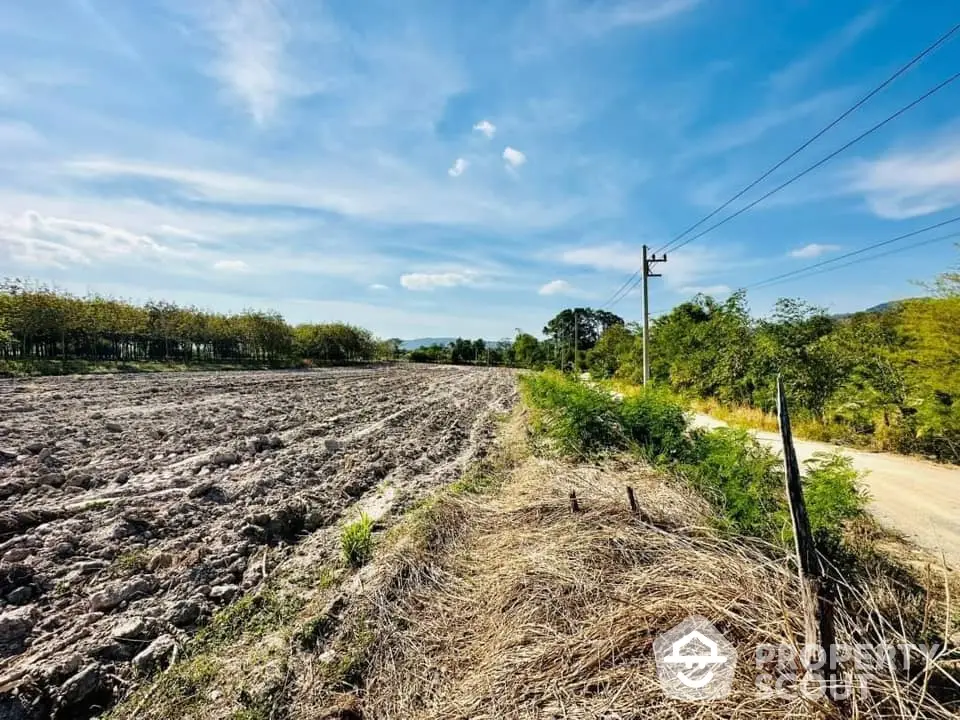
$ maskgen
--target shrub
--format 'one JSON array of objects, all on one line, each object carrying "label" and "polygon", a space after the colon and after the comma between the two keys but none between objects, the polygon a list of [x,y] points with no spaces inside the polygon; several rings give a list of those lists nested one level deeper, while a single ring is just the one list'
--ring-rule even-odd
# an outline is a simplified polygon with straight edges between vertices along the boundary
[{"label": "shrub", "polygon": [[858,484],[864,474],[853,468],[852,458],[838,454],[817,453],[805,463],[807,471],[803,489],[810,524],[819,548],[829,555],[840,546],[844,527],[850,522],[865,516],[868,497]]},{"label": "shrub", "polygon": [[695,433],[688,461],[681,466],[682,475],[720,511],[725,526],[732,531],[773,541],[779,537],[786,521],[783,482],[780,461],[776,455],[742,429],[720,428],[715,430]]},{"label": "shrub", "polygon": [[556,372],[548,371],[535,375],[527,375],[521,378],[521,387],[528,404],[535,410],[534,429],[552,440],[561,453],[571,455],[584,455],[608,449],[625,448],[627,443],[617,410],[618,402],[610,395],[567,378]]},{"label": "shrub", "polygon": [[342,556],[347,564],[354,567],[360,567],[370,558],[373,548],[373,538],[372,534],[374,521],[368,514],[361,512],[359,518],[343,527],[340,537]]},{"label": "shrub", "polygon": [[687,435],[687,421],[682,406],[667,391],[651,388],[625,396],[618,409],[621,424],[628,438],[639,446],[652,462],[662,462],[682,459],[690,450],[690,441]]}]

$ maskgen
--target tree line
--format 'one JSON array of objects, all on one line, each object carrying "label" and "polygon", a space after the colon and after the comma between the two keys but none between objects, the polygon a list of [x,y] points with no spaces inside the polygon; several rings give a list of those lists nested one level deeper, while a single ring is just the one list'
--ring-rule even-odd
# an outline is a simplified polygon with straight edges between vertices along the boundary
[{"label": "tree line", "polygon": [[373,360],[391,353],[392,344],[377,341],[368,330],[343,323],[289,325],[279,313],[248,310],[233,314],[215,313],[162,301],[150,301],[142,305],[102,296],[77,297],[47,286],[8,279],[0,282],[0,358],[6,361],[34,362],[60,360],[135,362],[154,361],[193,363],[249,361],[275,363],[303,358],[330,363]]},{"label": "tree line", "polygon": [[[689,398],[711,400],[722,405],[772,413],[775,408],[775,378],[782,374],[798,424],[808,436],[893,451],[918,453],[960,463],[960,271],[942,274],[930,288],[930,296],[907,300],[847,316],[830,316],[825,310],[794,299],[779,299],[769,317],[753,318],[743,290],[722,301],[701,294],[653,321],[651,329],[651,376],[653,381]],[[556,367],[642,383],[642,330],[583,308],[577,310],[593,327],[578,327],[574,341],[572,310],[562,312],[544,328],[545,342],[519,333],[514,343],[516,357],[528,368]]]}]

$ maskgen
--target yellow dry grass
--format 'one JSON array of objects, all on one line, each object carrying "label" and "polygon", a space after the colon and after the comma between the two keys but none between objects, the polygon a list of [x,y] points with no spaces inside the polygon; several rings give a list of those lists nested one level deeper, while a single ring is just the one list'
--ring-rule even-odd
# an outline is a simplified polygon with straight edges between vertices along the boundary
[{"label": "yellow dry grass", "polygon": [[[705,506],[695,497],[664,483],[663,478],[613,463],[589,468],[530,458],[516,468],[504,489],[496,496],[443,496],[384,555],[382,582],[369,590],[362,613],[365,641],[362,679],[353,693],[333,700],[322,683],[302,688],[293,717],[360,717],[387,720],[538,718],[623,718],[892,717],[953,717],[929,692],[943,677],[934,663],[912,683],[888,667],[872,677],[852,678],[863,685],[845,709],[798,695],[775,697],[758,691],[755,653],[760,644],[800,644],[802,628],[795,572],[777,549],[719,537],[709,529]],[[657,636],[694,613],[710,619],[736,647],[740,657],[733,692],[727,699],[701,705],[665,699],[658,684],[652,648]],[[886,621],[876,609],[887,589],[878,585],[869,594],[847,585],[837,614],[840,642],[904,642],[899,623]],[[624,489],[634,485],[649,524],[629,512]],[[570,489],[576,491],[582,511],[572,514],[567,500]]]}]

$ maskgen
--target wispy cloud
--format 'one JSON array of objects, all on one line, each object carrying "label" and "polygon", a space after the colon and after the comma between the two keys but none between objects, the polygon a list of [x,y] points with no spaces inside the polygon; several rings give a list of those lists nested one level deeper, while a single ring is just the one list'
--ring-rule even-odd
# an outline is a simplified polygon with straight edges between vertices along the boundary
[{"label": "wispy cloud", "polygon": [[790,123],[821,113],[837,105],[848,93],[844,90],[822,92],[805,100],[796,103],[771,107],[744,119],[718,126],[703,136],[691,142],[689,149],[681,156],[682,160],[719,154],[754,143],[772,131]]},{"label": "wispy cloud", "polygon": [[834,252],[840,249],[840,245],[830,244],[811,243],[794,249],[789,252],[789,256],[794,258],[805,259],[815,258],[828,253]]},{"label": "wispy cloud", "polygon": [[301,93],[301,87],[294,77],[288,74],[286,52],[290,31],[273,0],[236,0],[229,2],[219,0],[211,5],[208,17],[208,25],[218,44],[218,53],[212,71],[243,104],[256,123],[266,123],[274,114],[285,97]]},{"label": "wispy cloud", "polygon": [[473,126],[473,130],[480,132],[488,138],[493,138],[496,132],[496,126],[488,120],[481,120]]},{"label": "wispy cloud", "polygon": [[731,289],[728,285],[722,284],[714,284],[716,285],[690,286],[685,286],[679,289],[680,293],[693,295],[700,294],[712,296],[723,296],[731,294]]},{"label": "wispy cloud", "polygon": [[[113,159],[76,160],[64,165],[67,171],[79,178],[136,177],[173,183],[186,198],[239,206],[276,206],[321,210],[345,216],[387,220],[393,223],[473,224],[485,227],[551,227],[582,211],[582,201],[567,197],[561,205],[498,195],[492,190],[457,188],[455,183],[440,183],[432,176],[382,154],[367,168],[360,166],[363,158],[355,157],[341,161],[333,158],[324,166],[321,177],[310,175],[292,180],[289,170],[283,179],[274,179],[265,174],[245,174],[212,169]],[[519,154],[509,163],[522,164]]]},{"label": "wispy cloud", "polygon": [[114,262],[128,259],[141,260],[148,258],[159,260],[176,255],[182,258],[186,257],[185,253],[175,251],[150,237],[100,223],[86,222],[72,219],[44,216],[34,211],[28,211],[19,216],[0,220],[0,249],[6,249],[13,259],[32,265],[64,268],[71,265],[89,265],[99,262]]},{"label": "wispy cloud", "polygon": [[401,285],[408,290],[419,291],[429,291],[438,288],[449,288],[474,284],[477,279],[477,273],[470,271],[460,272],[426,273],[413,273],[405,274],[400,277]]},{"label": "wispy cloud", "polygon": [[631,247],[621,243],[610,243],[606,244],[568,249],[560,252],[560,260],[567,264],[586,267],[602,271],[622,271],[641,263],[641,252],[639,247]]},{"label": "wispy cloud", "polygon": [[463,158],[457,158],[453,164],[448,170],[448,174],[452,177],[458,177],[463,174],[469,165],[468,161]]},{"label": "wispy cloud", "polygon": [[390,288],[386,285],[379,283],[369,284],[368,289],[378,292],[388,291]]},{"label": "wispy cloud", "polygon": [[245,261],[233,259],[231,260],[219,260],[213,264],[213,269],[220,271],[234,273],[244,273],[249,271],[249,266]]},{"label": "wispy cloud", "polygon": [[564,295],[574,295],[579,294],[579,291],[567,281],[558,279],[548,282],[538,289],[538,294],[543,296]]},{"label": "wispy cloud", "polygon": [[849,172],[848,191],[862,195],[871,211],[879,217],[887,219],[902,219],[931,214],[960,204],[960,133],[940,137],[922,149],[890,152],[876,160],[856,162]]},{"label": "wispy cloud", "polygon": [[805,54],[771,75],[769,85],[774,92],[783,93],[794,91],[812,79],[820,77],[823,70],[837,59],[880,22],[885,12],[882,7],[873,7],[859,14],[837,32]]}]

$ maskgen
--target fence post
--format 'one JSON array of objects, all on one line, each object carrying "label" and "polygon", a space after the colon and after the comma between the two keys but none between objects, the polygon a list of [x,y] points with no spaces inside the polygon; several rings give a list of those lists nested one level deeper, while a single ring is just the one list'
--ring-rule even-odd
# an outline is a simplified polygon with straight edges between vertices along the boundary
[{"label": "fence post", "polygon": [[[831,583],[824,573],[818,556],[803,497],[799,467],[795,451],[782,378],[777,376],[777,410],[779,427],[782,441],[785,472],[785,482],[794,535],[804,617],[804,660],[808,671],[824,679],[828,696],[836,700],[838,673],[835,654],[832,650],[835,640],[833,604],[835,594]],[[825,654],[823,664],[816,667],[817,657],[808,655],[813,648]]]}]

